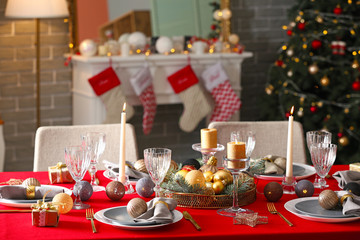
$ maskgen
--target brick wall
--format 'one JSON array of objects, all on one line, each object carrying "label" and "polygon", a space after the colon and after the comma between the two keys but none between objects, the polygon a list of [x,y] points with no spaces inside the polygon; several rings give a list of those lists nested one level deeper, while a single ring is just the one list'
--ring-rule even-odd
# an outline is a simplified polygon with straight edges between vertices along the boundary
[{"label": "brick wall", "polygon": [[[5,122],[4,131],[6,146],[6,171],[27,170],[32,170],[34,136],[36,127],[35,102],[35,75],[34,20],[11,20],[4,17],[4,12],[6,0],[0,0],[0,115]],[[274,62],[277,49],[286,37],[280,26],[288,24],[287,15],[287,9],[294,4],[294,0],[231,0],[231,7],[233,12],[232,23],[232,31],[240,36],[241,42],[246,46],[246,50],[254,53],[254,57],[244,61],[242,76],[242,97],[243,105],[241,111],[241,120],[256,120],[258,116],[258,97],[263,94],[269,66]],[[72,121],[71,110],[71,69],[64,67],[63,62],[63,54],[67,52],[68,34],[67,24],[61,19],[49,19],[41,21],[41,87],[42,125],[70,125]],[[142,134],[142,107],[135,107],[136,113],[129,123],[135,124],[140,157],[144,148],[157,146],[162,147],[170,147],[173,151],[173,159],[179,162],[191,157],[200,157],[199,153],[191,149],[191,145],[200,141],[199,132],[201,128],[206,127],[206,123],[204,119],[193,133],[182,132],[178,126],[178,121],[183,109],[182,103],[175,105],[159,105],[152,134],[146,136]]]}]

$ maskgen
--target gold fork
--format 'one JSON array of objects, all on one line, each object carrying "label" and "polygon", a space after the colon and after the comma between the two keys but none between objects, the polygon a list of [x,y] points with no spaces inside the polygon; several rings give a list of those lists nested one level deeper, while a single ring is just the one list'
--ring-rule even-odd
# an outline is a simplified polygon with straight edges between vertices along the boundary
[{"label": "gold fork", "polygon": [[92,229],[93,233],[96,233],[97,231],[95,227],[94,220],[94,210],[91,208],[87,209],[86,210],[86,218],[87,220],[91,220]]},{"label": "gold fork", "polygon": [[271,203],[267,203],[267,207],[270,213],[273,214],[277,214],[287,222],[289,226],[293,226],[293,224],[288,220],[279,212],[276,209],[274,205],[274,203],[270,202]]}]

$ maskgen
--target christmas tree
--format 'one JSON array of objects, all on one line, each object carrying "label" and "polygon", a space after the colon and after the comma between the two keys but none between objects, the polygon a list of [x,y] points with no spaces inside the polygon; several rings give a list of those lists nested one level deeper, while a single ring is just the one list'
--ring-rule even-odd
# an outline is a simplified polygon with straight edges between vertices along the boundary
[{"label": "christmas tree", "polygon": [[322,129],[332,132],[332,142],[338,145],[337,157],[335,164],[347,164],[353,162],[360,162],[360,115],[359,111],[360,105],[360,70],[359,66],[360,48],[360,1],[350,0],[298,0],[293,8],[289,12],[290,24],[282,27],[288,36],[288,41],[282,45],[274,65],[270,68],[269,77],[261,104],[263,108],[261,114],[262,120],[285,120],[289,116],[291,107],[295,106],[294,118],[303,124],[304,132]]}]

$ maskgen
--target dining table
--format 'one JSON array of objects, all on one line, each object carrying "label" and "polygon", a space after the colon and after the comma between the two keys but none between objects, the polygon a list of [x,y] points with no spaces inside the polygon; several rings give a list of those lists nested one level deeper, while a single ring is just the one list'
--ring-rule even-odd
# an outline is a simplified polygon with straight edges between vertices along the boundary
[{"label": "dining table", "polygon": [[[353,239],[360,236],[360,221],[334,223],[313,221],[301,218],[286,210],[284,206],[288,201],[298,198],[296,194],[284,194],[278,201],[274,202],[276,209],[294,225],[290,226],[278,215],[270,214],[267,208],[268,201],[263,192],[264,187],[273,180],[255,178],[256,188],[256,201],[244,207],[258,213],[259,216],[265,216],[269,221],[265,224],[258,224],[254,227],[242,224],[234,224],[234,218],[219,215],[216,209],[175,207],[180,212],[187,211],[200,226],[202,230],[197,230],[192,223],[184,218],[174,223],[157,228],[141,229],[126,229],[106,224],[95,220],[96,233],[92,232],[91,222],[85,218],[86,210],[77,210],[73,209],[68,213],[60,215],[59,222],[56,227],[37,227],[32,225],[32,217],[30,212],[18,213],[0,213],[0,239],[136,239],[181,239],[185,238],[211,240],[249,239],[253,240],[270,239],[276,240],[319,239],[325,240],[338,239]],[[92,207],[95,213],[103,209],[120,206],[126,206],[131,199],[141,197],[136,193],[126,194],[120,201],[113,201],[108,198],[105,191],[94,192],[88,201],[84,201]],[[48,172],[0,172],[0,180],[3,184],[10,179],[24,179],[32,177],[38,179],[41,184],[50,184]],[[340,190],[337,182],[331,175],[338,171],[349,170],[349,165],[334,165],[329,172],[330,176],[327,180],[330,189],[335,191]],[[104,176],[104,171],[98,171],[97,175],[100,185],[105,186],[112,180]],[[72,189],[75,183],[56,184],[56,185]],[[0,210],[14,209],[18,208],[0,205]],[[316,176],[312,175],[305,179],[313,182]],[[90,177],[87,172],[83,180],[89,181]],[[142,199],[149,202],[154,196]],[[134,189],[137,182],[133,182]]]}]

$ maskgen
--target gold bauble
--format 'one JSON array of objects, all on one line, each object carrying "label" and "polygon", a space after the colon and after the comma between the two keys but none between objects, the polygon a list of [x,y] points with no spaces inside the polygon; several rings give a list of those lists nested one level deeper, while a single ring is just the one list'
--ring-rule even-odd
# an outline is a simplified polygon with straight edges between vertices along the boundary
[{"label": "gold bauble", "polygon": [[344,111],[345,114],[348,114],[350,110],[348,109],[350,108],[345,108]]},{"label": "gold bauble", "polygon": [[214,190],[215,194],[220,194],[223,190],[225,186],[221,181],[217,181],[212,184],[212,189]]},{"label": "gold bauble", "polygon": [[309,66],[308,69],[309,73],[311,74],[315,74],[319,71],[319,67],[315,64],[313,64]]},{"label": "gold bauble", "polygon": [[327,86],[330,84],[330,80],[327,76],[323,76],[320,80],[320,83],[321,85],[326,87]]},{"label": "gold bauble", "polygon": [[215,156],[211,156],[207,162],[208,166],[209,165],[217,166],[217,158]]},{"label": "gold bauble", "polygon": [[323,18],[322,17],[318,15],[316,18],[316,21],[319,23],[323,23]]},{"label": "gold bauble", "polygon": [[72,197],[65,193],[59,193],[55,195],[52,201],[53,204],[54,202],[54,205],[58,206],[58,210],[59,214],[65,214],[69,212],[72,208],[73,206],[73,202]]},{"label": "gold bauble", "polygon": [[182,170],[178,171],[175,175],[175,179],[179,179],[181,177],[185,178],[187,174],[189,171],[185,170]]},{"label": "gold bauble", "polygon": [[203,173],[204,177],[206,182],[210,182],[214,179],[213,178],[214,173],[210,171],[207,171]]},{"label": "gold bauble", "polygon": [[351,65],[353,69],[355,69],[359,68],[359,62],[355,59],[352,64],[353,65]]},{"label": "gold bauble", "polygon": [[228,184],[232,183],[232,176],[230,172],[224,170],[220,170],[218,171],[214,174],[213,181],[215,182],[219,181],[223,183],[224,185],[228,185]]},{"label": "gold bauble", "polygon": [[205,187],[205,178],[202,172],[198,170],[193,170],[189,172],[188,172],[185,177],[185,180],[189,185],[194,186],[197,184],[201,187]]},{"label": "gold bauble", "polygon": [[138,171],[146,173],[148,173],[144,160],[145,159],[141,159],[137,160],[134,164],[134,168]]},{"label": "gold bauble", "polygon": [[349,140],[348,137],[344,136],[342,136],[338,141],[341,146],[347,146],[349,144]]}]

